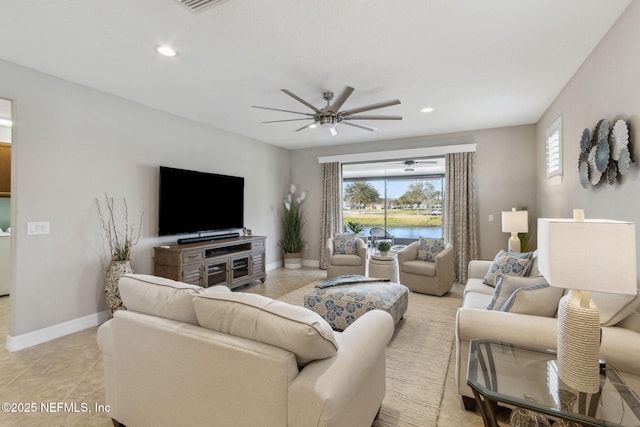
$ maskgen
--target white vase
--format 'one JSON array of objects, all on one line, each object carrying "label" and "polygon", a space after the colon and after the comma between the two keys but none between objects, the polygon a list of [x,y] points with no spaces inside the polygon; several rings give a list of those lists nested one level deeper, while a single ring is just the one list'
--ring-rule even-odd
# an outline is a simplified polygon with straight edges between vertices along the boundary
[{"label": "white vase", "polygon": [[298,269],[302,267],[302,262],[301,253],[285,253],[284,256],[284,268],[287,269]]},{"label": "white vase", "polygon": [[115,312],[120,309],[126,309],[121,300],[118,285],[118,281],[123,275],[133,273],[133,270],[129,260],[123,261],[112,261],[106,273],[105,282],[105,296],[108,310],[111,318]]}]

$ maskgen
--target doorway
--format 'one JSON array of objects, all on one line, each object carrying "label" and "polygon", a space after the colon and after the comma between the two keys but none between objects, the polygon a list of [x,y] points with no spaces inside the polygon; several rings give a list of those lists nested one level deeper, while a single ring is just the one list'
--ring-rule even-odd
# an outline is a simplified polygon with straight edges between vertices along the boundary
[{"label": "doorway", "polygon": [[0,99],[0,345],[4,348],[9,331],[9,299],[11,276],[11,164],[12,128],[13,121],[12,110],[12,101],[5,99]]}]

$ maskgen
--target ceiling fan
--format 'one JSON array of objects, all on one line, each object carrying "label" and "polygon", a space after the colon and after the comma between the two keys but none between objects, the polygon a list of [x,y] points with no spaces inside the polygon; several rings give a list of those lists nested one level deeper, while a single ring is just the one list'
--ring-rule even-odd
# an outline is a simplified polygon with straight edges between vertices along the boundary
[{"label": "ceiling fan", "polygon": [[354,88],[346,86],[334,101],[334,93],[329,91],[323,93],[323,98],[327,101],[327,105],[322,108],[318,108],[286,89],[280,90],[311,109],[314,113],[308,113],[274,108],[258,106],[251,106],[257,108],[299,114],[308,116],[304,118],[269,121],[261,123],[273,123],[306,120],[312,120],[312,122],[300,128],[295,130],[297,132],[307,128],[313,128],[319,126],[328,128],[334,137],[338,134],[336,127],[338,123],[356,127],[370,131],[376,131],[375,127],[356,122],[352,120],[402,120],[402,116],[380,115],[357,115],[360,113],[399,104],[401,102],[397,99],[340,111],[342,106],[353,92]]}]

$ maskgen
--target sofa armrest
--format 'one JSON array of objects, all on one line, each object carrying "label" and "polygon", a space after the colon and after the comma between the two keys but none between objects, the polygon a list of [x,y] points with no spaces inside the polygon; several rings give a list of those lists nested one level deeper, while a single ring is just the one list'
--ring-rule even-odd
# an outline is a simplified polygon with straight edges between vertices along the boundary
[{"label": "sofa armrest", "polygon": [[454,278],[455,274],[454,269],[454,253],[452,244],[448,243],[442,251],[436,255],[435,260],[436,266],[436,270],[439,280],[443,280],[448,283],[452,283],[455,279]]},{"label": "sofa armrest", "polygon": [[387,313],[380,310],[373,310],[366,313],[349,326],[339,337],[340,349],[335,355],[329,358],[312,362],[306,365],[292,383],[289,389],[289,425],[302,426],[332,426],[365,425],[372,422],[385,394],[385,348],[392,336],[394,329],[393,318]]},{"label": "sofa armrest", "polygon": [[366,244],[362,238],[356,238],[356,248],[357,254],[362,260],[366,260],[367,249],[367,245]]},{"label": "sofa armrest", "polygon": [[507,342],[518,345],[542,349],[555,349],[557,344],[557,319],[553,318],[473,308],[460,308],[457,313],[456,320],[456,339],[462,341],[468,341],[472,339],[490,339]]},{"label": "sofa armrest", "polygon": [[613,326],[611,327],[602,327],[602,340],[600,349],[600,353],[607,363],[616,368],[617,370],[631,373],[640,376],[640,362],[637,355],[640,354],[640,333],[621,327]]},{"label": "sofa armrest", "polygon": [[493,261],[483,260],[473,260],[469,262],[468,269],[468,274],[469,278],[483,279],[486,275],[491,267]]},{"label": "sofa armrest", "polygon": [[397,257],[399,265],[401,265],[405,262],[417,259],[418,253],[419,242],[413,242],[399,252],[398,251]]}]

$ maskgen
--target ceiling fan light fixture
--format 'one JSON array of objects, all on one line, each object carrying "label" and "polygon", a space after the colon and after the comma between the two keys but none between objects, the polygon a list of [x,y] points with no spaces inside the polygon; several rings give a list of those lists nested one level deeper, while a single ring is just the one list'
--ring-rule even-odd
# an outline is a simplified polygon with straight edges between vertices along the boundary
[{"label": "ceiling fan light fixture", "polygon": [[337,122],[336,117],[332,115],[333,116],[321,116],[319,119],[320,126],[324,128],[328,128],[335,127],[335,126]]},{"label": "ceiling fan light fixture", "polygon": [[161,55],[168,57],[173,57],[177,56],[177,52],[172,48],[168,46],[164,45],[156,47],[156,52],[160,54]]}]

